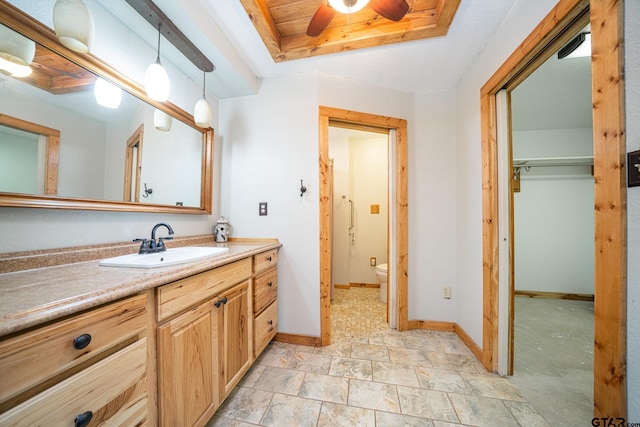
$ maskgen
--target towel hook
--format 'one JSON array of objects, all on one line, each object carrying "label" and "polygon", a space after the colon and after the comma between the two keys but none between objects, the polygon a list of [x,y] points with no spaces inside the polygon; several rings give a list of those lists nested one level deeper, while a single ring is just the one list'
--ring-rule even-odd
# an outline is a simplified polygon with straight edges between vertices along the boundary
[{"label": "towel hook", "polygon": [[303,197],[304,194],[307,190],[306,186],[303,185],[303,180],[301,179],[300,193],[300,197]]}]

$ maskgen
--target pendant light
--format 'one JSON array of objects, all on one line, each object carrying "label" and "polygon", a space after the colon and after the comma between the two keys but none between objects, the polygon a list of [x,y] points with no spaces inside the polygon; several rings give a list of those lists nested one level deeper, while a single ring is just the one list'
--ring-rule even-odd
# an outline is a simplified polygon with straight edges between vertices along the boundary
[{"label": "pendant light", "polygon": [[53,19],[54,29],[61,44],[74,51],[82,53],[88,53],[94,40],[95,28],[94,22],[90,12],[83,0],[57,0],[54,6],[53,15]]},{"label": "pendant light", "polygon": [[163,111],[159,109],[155,109],[154,114],[154,125],[157,130],[165,132],[169,131],[171,129],[172,121],[172,117]]},{"label": "pendant light", "polygon": [[97,78],[96,82],[94,86],[94,93],[96,100],[98,104],[107,108],[115,109],[119,107],[122,99],[122,90],[118,87],[111,83],[101,78]]},{"label": "pendant light", "polygon": [[337,11],[341,13],[347,14],[354,13],[362,9],[368,4],[369,0],[329,0],[329,4]]},{"label": "pendant light", "polygon": [[195,123],[198,127],[205,128],[210,128],[212,121],[212,112],[210,106],[206,100],[205,95],[205,81],[206,73],[207,72],[203,71],[203,93],[202,98],[197,101],[194,108],[194,119]]},{"label": "pendant light", "polygon": [[149,66],[145,74],[145,86],[146,94],[153,100],[161,102],[167,101],[169,97],[170,87],[170,83],[168,75],[166,71],[162,66],[160,60],[160,49],[161,23],[158,23],[158,40],[157,57],[156,61]]},{"label": "pendant light", "polygon": [[0,24],[0,69],[12,76],[17,77],[25,77],[31,74],[32,69],[29,65],[34,59],[36,46],[35,42],[29,39],[4,25]]}]

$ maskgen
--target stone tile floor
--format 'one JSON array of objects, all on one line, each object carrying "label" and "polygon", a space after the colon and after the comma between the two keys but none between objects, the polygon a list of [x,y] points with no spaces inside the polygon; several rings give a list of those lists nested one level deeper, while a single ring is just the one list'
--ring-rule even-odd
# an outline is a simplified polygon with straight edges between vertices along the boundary
[{"label": "stone tile floor", "polygon": [[342,289],[338,288],[334,289],[334,297],[331,303],[331,328],[332,342],[336,342],[383,332],[390,330],[386,319],[386,303],[381,302],[379,298],[380,292],[380,288],[354,287],[347,289]]},{"label": "stone tile floor", "polygon": [[342,341],[323,347],[314,347],[272,342],[218,410],[207,426],[377,426],[419,426],[448,427],[460,425],[481,426],[547,426],[547,424],[509,381],[497,375],[488,373],[454,333],[418,330],[404,332],[386,331]]}]

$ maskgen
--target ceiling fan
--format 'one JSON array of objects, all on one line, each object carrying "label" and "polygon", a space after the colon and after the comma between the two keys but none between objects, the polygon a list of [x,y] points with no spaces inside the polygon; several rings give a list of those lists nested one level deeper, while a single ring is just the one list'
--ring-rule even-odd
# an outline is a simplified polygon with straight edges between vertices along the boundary
[{"label": "ceiling fan", "polygon": [[405,16],[409,9],[409,6],[406,0],[368,0],[370,1],[362,0],[323,0],[311,19],[306,32],[307,36],[314,37],[320,35],[333,19],[338,10],[346,13],[350,13],[359,10],[367,4],[378,14],[383,17],[394,21],[399,21]]}]

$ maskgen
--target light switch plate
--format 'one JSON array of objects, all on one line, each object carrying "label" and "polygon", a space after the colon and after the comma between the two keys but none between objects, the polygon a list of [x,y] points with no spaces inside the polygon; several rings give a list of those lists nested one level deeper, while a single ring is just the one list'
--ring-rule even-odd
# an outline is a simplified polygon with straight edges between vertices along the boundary
[{"label": "light switch plate", "polygon": [[640,150],[636,151],[627,153],[627,173],[628,171],[627,183],[628,187],[640,186]]}]

